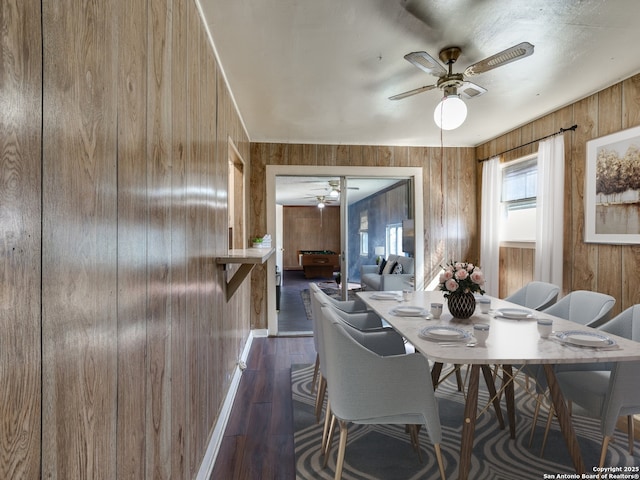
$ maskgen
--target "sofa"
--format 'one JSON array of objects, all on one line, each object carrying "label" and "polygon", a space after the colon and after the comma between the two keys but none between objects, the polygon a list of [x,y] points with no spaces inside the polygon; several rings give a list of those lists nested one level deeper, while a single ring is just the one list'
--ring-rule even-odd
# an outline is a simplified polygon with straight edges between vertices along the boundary
[{"label": "sofa", "polygon": [[414,258],[395,255],[390,255],[387,259],[382,261],[382,265],[362,265],[360,268],[361,277],[360,282],[363,290],[387,291],[392,290],[405,290],[409,288],[413,288],[412,281],[415,276]]}]

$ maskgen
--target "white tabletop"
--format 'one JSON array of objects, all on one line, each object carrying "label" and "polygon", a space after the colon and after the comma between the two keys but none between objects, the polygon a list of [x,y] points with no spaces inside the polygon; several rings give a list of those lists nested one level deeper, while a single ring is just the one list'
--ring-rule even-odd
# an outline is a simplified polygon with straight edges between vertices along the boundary
[{"label": "white tabletop", "polygon": [[[534,318],[530,319],[516,320],[496,317],[494,313],[498,308],[524,308],[518,305],[491,297],[491,312],[483,315],[477,307],[473,316],[468,319],[454,319],[448,310],[442,291],[424,291],[412,292],[410,301],[385,300],[375,299],[375,295],[382,292],[367,291],[357,293],[365,303],[415,346],[417,350],[433,361],[444,363],[475,364],[550,364],[640,360],[640,343],[606,333],[619,346],[613,349],[589,348],[563,344],[553,339],[541,339],[538,333],[535,317],[543,317],[554,318],[553,331],[580,330],[590,332],[599,331],[582,325],[529,309]],[[490,333],[485,346],[467,346],[467,342],[434,341],[423,338],[419,335],[420,331],[427,326],[444,325],[457,327],[472,333],[474,323],[489,323]],[[414,306],[423,307],[429,313],[431,302],[439,302],[443,304],[443,313],[439,320],[394,315],[391,311],[396,306]],[[396,292],[400,299],[403,292]]]}]

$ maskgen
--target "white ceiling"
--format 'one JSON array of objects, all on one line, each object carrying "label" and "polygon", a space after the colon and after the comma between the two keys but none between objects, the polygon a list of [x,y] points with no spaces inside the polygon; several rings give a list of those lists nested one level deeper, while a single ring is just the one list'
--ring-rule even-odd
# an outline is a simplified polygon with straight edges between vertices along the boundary
[{"label": "white ceiling", "polygon": [[[317,205],[321,197],[327,206],[339,206],[341,199],[339,194],[337,198],[330,196],[331,188],[329,181],[339,181],[339,177],[325,176],[306,177],[302,176],[276,176],[276,203],[287,206],[310,206]],[[398,182],[401,178],[348,178],[347,183],[347,204],[352,204],[385,189]]]},{"label": "white ceiling", "polygon": [[[429,146],[474,146],[640,72],[640,2],[636,0],[300,0],[199,0],[223,69],[252,142]],[[440,133],[433,121],[433,110],[442,93],[437,89],[397,101],[388,100],[389,96],[436,82],[437,78],[419,70],[402,57],[412,51],[425,51],[435,58],[443,47],[458,46],[463,50],[453,72],[462,72],[467,66],[525,40],[535,45],[534,55],[477,76],[471,80],[489,90],[483,96],[467,101],[469,112],[466,122],[457,130]]]}]

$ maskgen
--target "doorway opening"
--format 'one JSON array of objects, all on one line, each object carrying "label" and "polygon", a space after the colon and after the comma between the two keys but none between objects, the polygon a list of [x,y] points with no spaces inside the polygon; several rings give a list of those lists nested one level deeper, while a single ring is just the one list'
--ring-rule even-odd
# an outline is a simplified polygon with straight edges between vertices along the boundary
[{"label": "doorway opening", "polygon": [[[267,307],[269,335],[311,333],[311,325],[305,310],[297,310],[298,323],[296,327],[284,326],[288,331],[281,331],[279,319],[287,316],[288,287],[299,290],[292,295],[299,296],[310,281],[317,282],[345,298],[359,287],[359,264],[375,263],[376,253],[384,243],[389,224],[397,225],[407,217],[415,217],[416,228],[422,229],[423,196],[422,191],[422,167],[327,167],[286,165],[288,166],[266,166],[267,188],[267,227],[274,237],[277,254],[269,260],[268,271],[282,272],[276,303],[276,276],[267,278]],[[372,227],[391,211],[401,211],[393,222],[385,220],[381,236],[378,230],[362,228],[359,211],[368,205]],[[305,274],[305,253],[310,257],[329,257],[328,263],[338,259],[338,266]],[[287,208],[295,206],[303,214],[295,222],[296,228],[306,224],[307,233],[291,233],[285,228]],[[418,235],[415,246],[416,274],[416,288],[422,288],[423,268],[423,239]],[[386,190],[401,191],[398,209],[390,205],[397,200],[388,196],[380,203],[367,203],[366,199]],[[286,183],[297,184],[298,191],[304,201],[296,200],[300,205],[291,205],[291,199],[284,200]],[[370,236],[371,240],[365,247],[362,241]],[[299,242],[295,245],[288,241],[292,238]],[[278,302],[281,310],[275,309]]]}]

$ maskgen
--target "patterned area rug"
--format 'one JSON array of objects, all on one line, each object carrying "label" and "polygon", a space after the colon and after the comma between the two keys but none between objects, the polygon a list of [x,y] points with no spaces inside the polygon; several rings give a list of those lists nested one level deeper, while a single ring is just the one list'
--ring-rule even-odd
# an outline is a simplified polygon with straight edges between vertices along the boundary
[{"label": "patterned area rug", "polygon": [[[532,447],[528,446],[530,429],[535,401],[522,387],[516,386],[516,439],[510,439],[508,429],[499,430],[493,409],[481,413],[477,421],[470,477],[474,480],[539,480],[543,478],[576,478],[566,447],[555,421],[549,436],[543,458],[539,457],[546,415],[539,421]],[[383,480],[404,479],[439,479],[433,447],[425,431],[421,431],[422,464],[410,445],[408,436],[403,426],[364,426],[350,424],[343,474],[344,479],[378,479]],[[322,422],[316,424],[314,412],[315,393],[310,394],[313,366],[293,366],[292,371],[292,393],[294,408],[295,449],[297,479],[333,479],[337,452],[338,435],[335,436],[327,467],[322,469],[323,457],[320,453]],[[458,462],[464,399],[452,376],[438,387],[437,393],[443,433],[441,447],[444,459],[447,480],[458,477]],[[593,473],[592,466],[598,466],[601,438],[597,421],[574,415],[573,421],[588,475]],[[640,442],[636,442],[633,456],[628,454],[626,433],[618,432],[614,442],[609,445],[606,466],[640,466]],[[480,406],[486,404],[488,397],[481,378]]]}]

